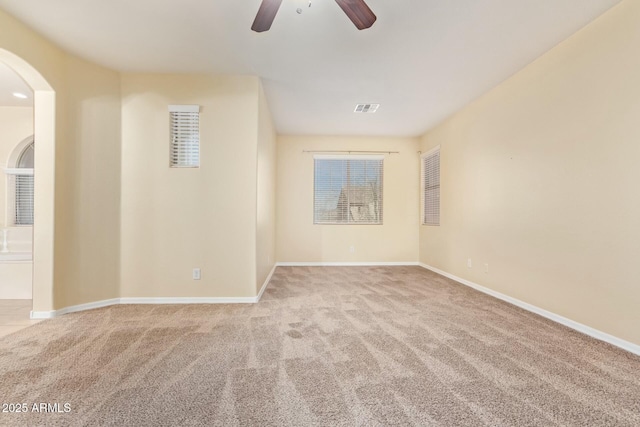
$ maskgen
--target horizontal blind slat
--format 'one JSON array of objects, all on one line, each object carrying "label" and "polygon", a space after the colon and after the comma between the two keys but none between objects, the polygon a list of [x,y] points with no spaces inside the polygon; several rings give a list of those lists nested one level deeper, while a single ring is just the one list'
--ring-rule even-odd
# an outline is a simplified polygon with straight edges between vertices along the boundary
[{"label": "horizontal blind slat", "polygon": [[383,171],[383,159],[372,160],[358,159],[329,159],[315,158],[314,163],[314,223],[319,224],[381,224],[383,217],[383,202],[382,193]]},{"label": "horizontal blind slat", "polygon": [[193,107],[193,111],[172,111],[170,114],[171,134],[170,157],[170,165],[173,167],[198,167],[200,162],[199,110]]},{"label": "horizontal blind slat", "polygon": [[423,159],[422,170],[423,208],[422,221],[423,225],[432,225],[436,226],[440,225],[440,152],[437,150]]},{"label": "horizontal blind slat", "polygon": [[31,175],[15,175],[15,225],[33,225],[34,211],[34,177]]}]

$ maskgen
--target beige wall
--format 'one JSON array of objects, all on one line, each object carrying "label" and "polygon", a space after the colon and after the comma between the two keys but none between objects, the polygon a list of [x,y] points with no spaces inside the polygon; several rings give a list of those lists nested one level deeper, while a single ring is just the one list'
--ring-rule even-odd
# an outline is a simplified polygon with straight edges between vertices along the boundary
[{"label": "beige wall", "polygon": [[[0,48],[16,55],[38,71],[34,74],[29,67],[12,60],[10,55],[0,52],[10,66],[19,66],[27,81],[38,84],[35,100],[36,168],[34,263],[34,310],[43,311],[117,296],[118,285],[119,239],[119,195],[120,188],[119,155],[120,146],[119,75],[67,54],[0,9]],[[55,118],[50,111],[40,108],[51,104],[55,98]]]},{"label": "beige wall", "polygon": [[[121,296],[256,296],[256,284],[265,278],[274,262],[274,166],[274,130],[257,77],[165,76],[122,75],[68,55],[5,13],[0,10],[0,48],[15,54],[33,66],[46,81],[40,86],[55,90],[55,94],[36,93],[36,128],[52,129],[50,141],[36,148],[36,166],[42,173],[36,179],[36,228],[34,269],[45,279],[34,299],[34,310],[42,311]],[[167,103],[196,103],[202,105],[203,165],[198,171],[170,170],[167,166]],[[55,117],[37,106],[55,98]],[[202,281],[191,281],[191,270],[194,266],[202,268]],[[257,186],[263,190],[258,200]]]},{"label": "beige wall", "polygon": [[257,191],[256,266],[256,292],[259,292],[264,283],[275,264],[275,209],[276,187],[276,134],[267,102],[262,86],[260,84],[259,99],[258,135],[257,158]]},{"label": "beige wall", "polygon": [[35,177],[33,255],[33,309],[37,311],[46,311],[62,307],[65,302],[54,300],[54,288],[64,287],[63,283],[55,283],[54,275],[55,265],[58,256],[64,257],[64,248],[56,255],[54,244],[55,224],[54,201],[57,192],[64,192],[68,190],[56,188],[55,152],[61,148],[56,145],[57,141],[69,141],[65,138],[66,126],[60,113],[56,115],[56,110],[62,107],[65,94],[65,61],[67,55],[44,38],[4,12],[0,9],[0,60],[12,68],[34,89],[34,133],[39,141],[35,146],[35,167],[38,171]]},{"label": "beige wall", "polygon": [[[217,77],[202,75],[155,75],[125,74],[122,78],[122,205],[121,297],[250,297],[256,295],[256,202],[259,81],[256,77]],[[178,169],[169,167],[169,104],[200,104],[201,168]],[[192,280],[192,268],[201,268],[202,280]]]},{"label": "beige wall", "polygon": [[[422,143],[422,150],[441,144],[441,227],[420,227],[420,258],[422,262],[623,339],[640,344],[640,290],[637,267],[640,256],[640,166],[640,86],[637,81],[640,74],[640,1],[624,2],[426,135]],[[466,268],[467,257],[473,260],[473,268]],[[489,273],[484,272],[484,263],[489,263]]]},{"label": "beige wall", "polygon": [[[11,253],[7,256],[0,253],[0,299],[32,299],[33,295],[33,288],[32,237],[32,227],[19,226],[8,228],[8,248]],[[20,259],[12,258],[16,256],[20,257]]]},{"label": "beige wall", "polygon": [[[419,190],[418,167],[418,139],[403,138],[327,137],[279,136],[277,147],[277,201],[276,230],[277,262],[416,262],[418,258],[418,200]],[[384,166],[383,197],[384,208],[383,225],[313,225],[313,192],[314,168],[313,155],[302,150],[342,150],[399,151],[400,154],[385,155]],[[354,246],[355,251],[351,253],[350,246]]]},{"label": "beige wall", "polygon": [[[640,293],[635,266],[640,255],[639,137],[640,61],[640,3],[627,0],[429,133],[421,140],[400,138],[311,137],[279,136],[274,150],[274,130],[257,77],[230,77],[118,74],[69,55],[0,10],[0,48],[15,53],[37,69],[55,91],[56,121],[37,108],[39,100],[52,100],[50,93],[36,93],[36,129],[55,129],[55,139],[37,147],[36,168],[51,179],[36,182],[36,222],[41,224],[34,269],[54,270],[53,290],[39,287],[34,309],[45,310],[116,297],[254,296],[276,260],[283,262],[407,262],[420,261],[621,338],[640,344]],[[396,150],[402,153],[385,157],[384,226],[313,226],[313,157],[302,150]],[[168,168],[168,104],[194,103],[202,106],[202,167],[193,171]],[[438,144],[442,147],[442,226],[418,227],[418,148],[426,150]],[[202,281],[191,280],[191,268],[202,268]],[[55,233],[53,252],[46,247]],[[473,259],[473,268],[466,268],[467,257]],[[52,123],[38,125],[38,116]],[[38,190],[52,188],[51,195]]]},{"label": "beige wall", "polygon": [[[33,135],[33,108],[29,107],[22,107],[0,106],[0,168],[11,167],[15,165],[8,165],[9,158],[18,144],[27,138]],[[0,226],[3,227],[10,225],[7,220],[7,175],[0,170],[0,217],[2,220]]]},{"label": "beige wall", "polygon": [[0,261],[0,299],[32,299],[32,261]]},{"label": "beige wall", "polygon": [[117,297],[119,292],[120,232],[120,79],[119,74],[69,56],[66,60],[66,81],[67,93],[65,97],[62,117],[65,122],[66,140],[59,142],[56,157],[56,255],[55,282],[63,285],[56,287],[55,297],[58,307],[62,307]]}]

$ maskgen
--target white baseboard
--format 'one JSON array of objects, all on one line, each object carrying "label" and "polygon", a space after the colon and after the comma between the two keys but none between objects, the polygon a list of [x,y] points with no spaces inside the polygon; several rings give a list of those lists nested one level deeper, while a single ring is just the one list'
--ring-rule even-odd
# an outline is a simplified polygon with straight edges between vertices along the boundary
[{"label": "white baseboard", "polygon": [[417,262],[279,262],[275,265],[285,267],[305,266],[309,267],[310,266],[417,266],[420,264]]},{"label": "white baseboard", "polygon": [[257,302],[256,297],[127,297],[125,298],[120,298],[117,304],[153,304],[157,305],[172,304],[245,304]]},{"label": "white baseboard", "polygon": [[262,286],[257,296],[253,297],[133,297],[117,298],[99,301],[67,307],[58,310],[46,311],[31,311],[31,319],[49,319],[69,313],[104,307],[113,305],[126,304],[240,304],[249,304],[259,302],[271,279],[275,271],[278,266],[402,266],[413,265],[417,266],[418,262],[322,262],[318,263],[310,262],[293,262],[291,263],[276,263]]},{"label": "white baseboard", "polygon": [[30,315],[31,319],[51,319],[65,314],[82,311],[114,305],[135,304],[154,304],[158,305],[165,304],[252,304],[258,302],[267,286],[276,268],[275,265],[257,296],[253,297],[135,297],[117,298],[99,301],[67,307],[58,310],[46,311],[31,311]]},{"label": "white baseboard", "polygon": [[598,330],[554,313],[485,287],[472,282],[423,263],[419,263],[420,266],[441,275],[486,294],[509,303],[563,325],[582,333],[620,348],[640,356],[640,345],[635,344]]},{"label": "white baseboard", "polygon": [[243,304],[258,303],[278,266],[413,266],[417,265],[484,293],[556,322],[592,337],[618,347],[640,356],[640,346],[551,312],[459,277],[423,263],[413,262],[350,263],[338,262],[279,262],[274,266],[256,297],[171,297],[149,298],[117,298],[99,301],[67,307],[58,310],[46,311],[31,311],[30,315],[31,319],[49,319],[66,314],[114,305],[123,304],[232,304],[236,303]]},{"label": "white baseboard", "polygon": [[30,315],[31,319],[48,319],[56,317],[62,315],[70,313],[82,311],[114,305],[119,303],[119,298],[114,298],[116,299],[111,299],[82,304],[63,308],[58,310],[48,311],[31,311]]},{"label": "white baseboard", "polygon": [[260,290],[256,298],[256,302],[259,302],[271,279],[277,267],[277,264],[275,264],[267,277]]},{"label": "white baseboard", "polygon": [[33,320],[40,319],[50,319],[56,317],[56,311],[32,311],[34,310],[30,311],[30,319],[35,319]]}]

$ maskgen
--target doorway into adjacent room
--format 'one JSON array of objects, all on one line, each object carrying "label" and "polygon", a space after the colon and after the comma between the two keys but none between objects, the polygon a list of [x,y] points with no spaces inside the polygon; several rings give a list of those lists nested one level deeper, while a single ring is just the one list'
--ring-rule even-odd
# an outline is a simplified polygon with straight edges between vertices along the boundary
[{"label": "doorway into adjacent room", "polygon": [[0,336],[6,335],[39,321],[32,318],[34,313],[51,311],[53,305],[53,221],[55,122],[55,92],[42,75],[23,59],[8,51],[0,48]]}]

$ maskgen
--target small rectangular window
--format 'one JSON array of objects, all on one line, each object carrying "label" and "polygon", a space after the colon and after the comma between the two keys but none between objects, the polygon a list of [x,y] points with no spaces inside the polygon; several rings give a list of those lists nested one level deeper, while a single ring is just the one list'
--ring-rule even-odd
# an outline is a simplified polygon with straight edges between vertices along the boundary
[{"label": "small rectangular window", "polygon": [[314,159],[314,224],[382,224],[383,216],[383,156],[332,156],[316,155]]},{"label": "small rectangular window", "polygon": [[423,209],[422,216],[422,225],[440,226],[440,147],[438,146],[421,156],[422,164],[422,205]]},{"label": "small rectangular window", "polygon": [[197,105],[169,105],[170,119],[170,166],[180,168],[199,167],[200,163],[200,146],[199,113],[200,107]]},{"label": "small rectangular window", "polygon": [[34,221],[34,179],[33,175],[15,175],[15,225],[33,225]]},{"label": "small rectangular window", "polygon": [[7,198],[7,223],[12,225],[21,226],[33,225],[34,221],[34,169],[32,168],[4,168],[7,179],[7,187],[8,191]]}]

